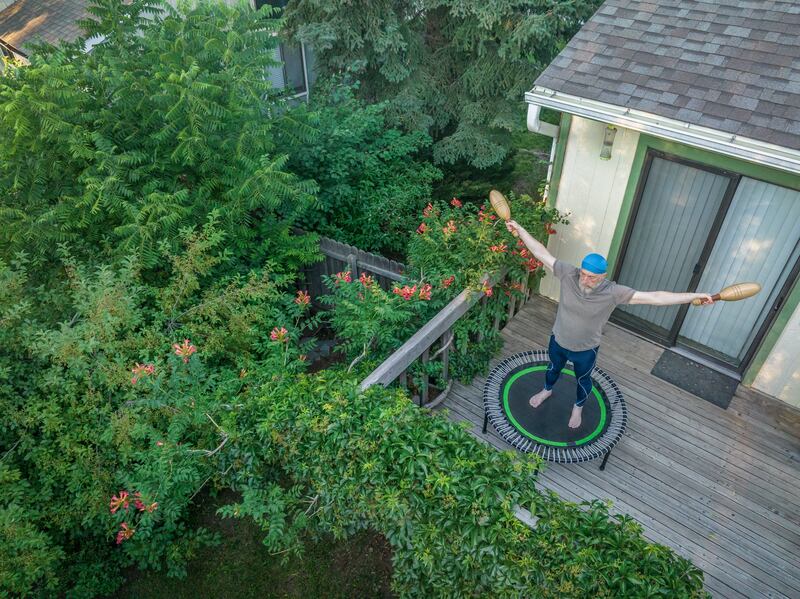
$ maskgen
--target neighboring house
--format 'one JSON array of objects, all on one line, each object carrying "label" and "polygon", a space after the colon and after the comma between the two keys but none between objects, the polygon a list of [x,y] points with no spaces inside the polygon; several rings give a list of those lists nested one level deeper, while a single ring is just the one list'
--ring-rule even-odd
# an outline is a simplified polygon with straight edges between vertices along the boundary
[{"label": "neighboring house", "polygon": [[[554,160],[548,200],[559,209],[570,213],[570,226],[549,240],[549,249],[560,259],[576,264],[588,250],[607,253],[613,279],[640,290],[714,291],[734,282],[757,281],[763,285],[762,293],[746,301],[718,304],[710,308],[625,306],[616,311],[613,321],[740,380],[746,385],[800,407],[800,57],[800,4],[795,0],[664,0],[657,2],[608,0],[537,79],[527,95],[529,129],[554,136]],[[562,112],[560,128],[538,121],[541,106]],[[558,288],[551,278],[544,278],[540,292],[557,300]]]},{"label": "neighboring house", "polygon": [[[0,0],[0,52],[10,58],[27,59],[31,43],[38,41],[53,43],[60,41],[73,41],[82,34],[77,22],[89,16],[86,10],[89,0]],[[315,78],[313,71],[313,53],[304,45],[281,42],[275,49],[275,60],[283,64],[269,69],[268,78],[276,89],[284,89],[291,98],[306,99]],[[250,0],[252,7],[259,8],[266,3],[281,8],[286,5],[286,0]],[[90,40],[86,45],[87,51],[100,40]],[[232,3],[236,0],[223,0]]]},{"label": "neighboring house", "polygon": [[26,46],[32,42],[43,41],[56,44],[59,40],[72,41],[78,37],[81,32],[77,22],[87,16],[85,0],[1,0],[0,5],[0,45],[4,50],[4,56],[26,60],[31,49]]},{"label": "neighboring house", "polygon": [[[284,89],[295,97],[307,100],[309,92],[315,80],[314,57],[312,49],[303,43],[295,43],[281,42],[275,50],[274,59],[283,65],[270,70],[269,78],[275,88]],[[257,9],[265,5],[269,5],[283,9],[289,0],[250,0],[252,6]]]}]

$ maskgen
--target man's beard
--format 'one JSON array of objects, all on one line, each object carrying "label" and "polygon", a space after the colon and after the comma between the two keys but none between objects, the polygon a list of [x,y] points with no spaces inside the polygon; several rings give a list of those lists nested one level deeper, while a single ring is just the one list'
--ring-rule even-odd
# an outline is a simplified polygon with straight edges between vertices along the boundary
[{"label": "man's beard", "polygon": [[579,284],[580,289],[583,294],[587,294],[592,293],[595,289],[594,287],[590,287]]}]

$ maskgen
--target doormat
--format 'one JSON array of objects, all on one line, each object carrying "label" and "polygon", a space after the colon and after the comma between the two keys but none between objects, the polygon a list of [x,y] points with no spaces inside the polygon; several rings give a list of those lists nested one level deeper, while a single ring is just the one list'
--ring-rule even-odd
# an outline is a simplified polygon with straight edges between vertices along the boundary
[{"label": "doormat", "polygon": [[651,372],[651,374],[716,405],[722,408],[727,409],[739,384],[738,380],[685,357],[672,351],[665,350]]}]

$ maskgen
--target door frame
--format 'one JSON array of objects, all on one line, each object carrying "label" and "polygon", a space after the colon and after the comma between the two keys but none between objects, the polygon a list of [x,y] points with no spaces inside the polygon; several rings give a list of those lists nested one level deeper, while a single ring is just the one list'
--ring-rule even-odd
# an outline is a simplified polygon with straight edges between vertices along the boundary
[{"label": "door frame", "polygon": [[[727,177],[729,181],[711,228],[687,288],[687,293],[695,291],[714,246],[738,186],[743,176],[790,189],[797,189],[759,176],[745,175],[735,170],[702,162],[663,150],[645,146],[643,158],[629,210],[617,246],[614,250],[612,279],[616,281],[620,273],[628,248],[654,158],[659,158]],[[721,367],[726,370],[734,370],[745,378],[750,378],[748,371],[761,349],[762,344],[790,298],[794,286],[800,276],[800,257],[798,257],[774,302],[768,309],[767,315],[747,349],[738,367],[713,356],[685,346],[680,346],[685,350]],[[666,337],[657,334],[637,326],[631,317],[616,310],[612,316],[612,321],[666,347],[676,347],[679,333],[691,305],[686,304],[681,306]]]}]

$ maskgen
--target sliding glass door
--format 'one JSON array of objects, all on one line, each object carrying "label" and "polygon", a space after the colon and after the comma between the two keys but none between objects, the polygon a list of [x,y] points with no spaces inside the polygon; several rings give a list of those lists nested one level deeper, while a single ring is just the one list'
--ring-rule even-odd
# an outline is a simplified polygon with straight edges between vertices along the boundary
[{"label": "sliding glass door", "polygon": [[[732,180],[730,176],[720,172],[712,172],[651,155],[646,164],[646,181],[638,202],[633,227],[624,251],[624,259],[616,281],[639,290],[661,290],[681,292],[690,288],[693,277],[699,269],[705,246],[714,226]],[[670,341],[675,323],[680,311],[678,306],[662,307],[633,305],[621,307],[620,319],[665,343]]]},{"label": "sliding glass door", "polygon": [[739,302],[720,302],[711,307],[674,306],[670,307],[623,306],[615,314],[615,320],[671,346],[678,345],[733,369],[743,370],[768,326],[771,314],[779,307],[797,273],[800,256],[800,192],[724,171],[710,169],[653,152],[647,158],[632,222],[622,249],[616,281],[640,290],[697,291],[715,292],[732,283],[754,281],[762,285],[763,291],[753,298]]},{"label": "sliding glass door", "polygon": [[800,253],[800,192],[742,177],[697,288],[714,292],[734,282],[756,281],[762,285],[762,292],[753,298],[738,302],[720,302],[710,308],[689,310],[679,330],[677,342],[710,354],[727,363],[738,367],[744,360],[750,347],[788,280]]}]

